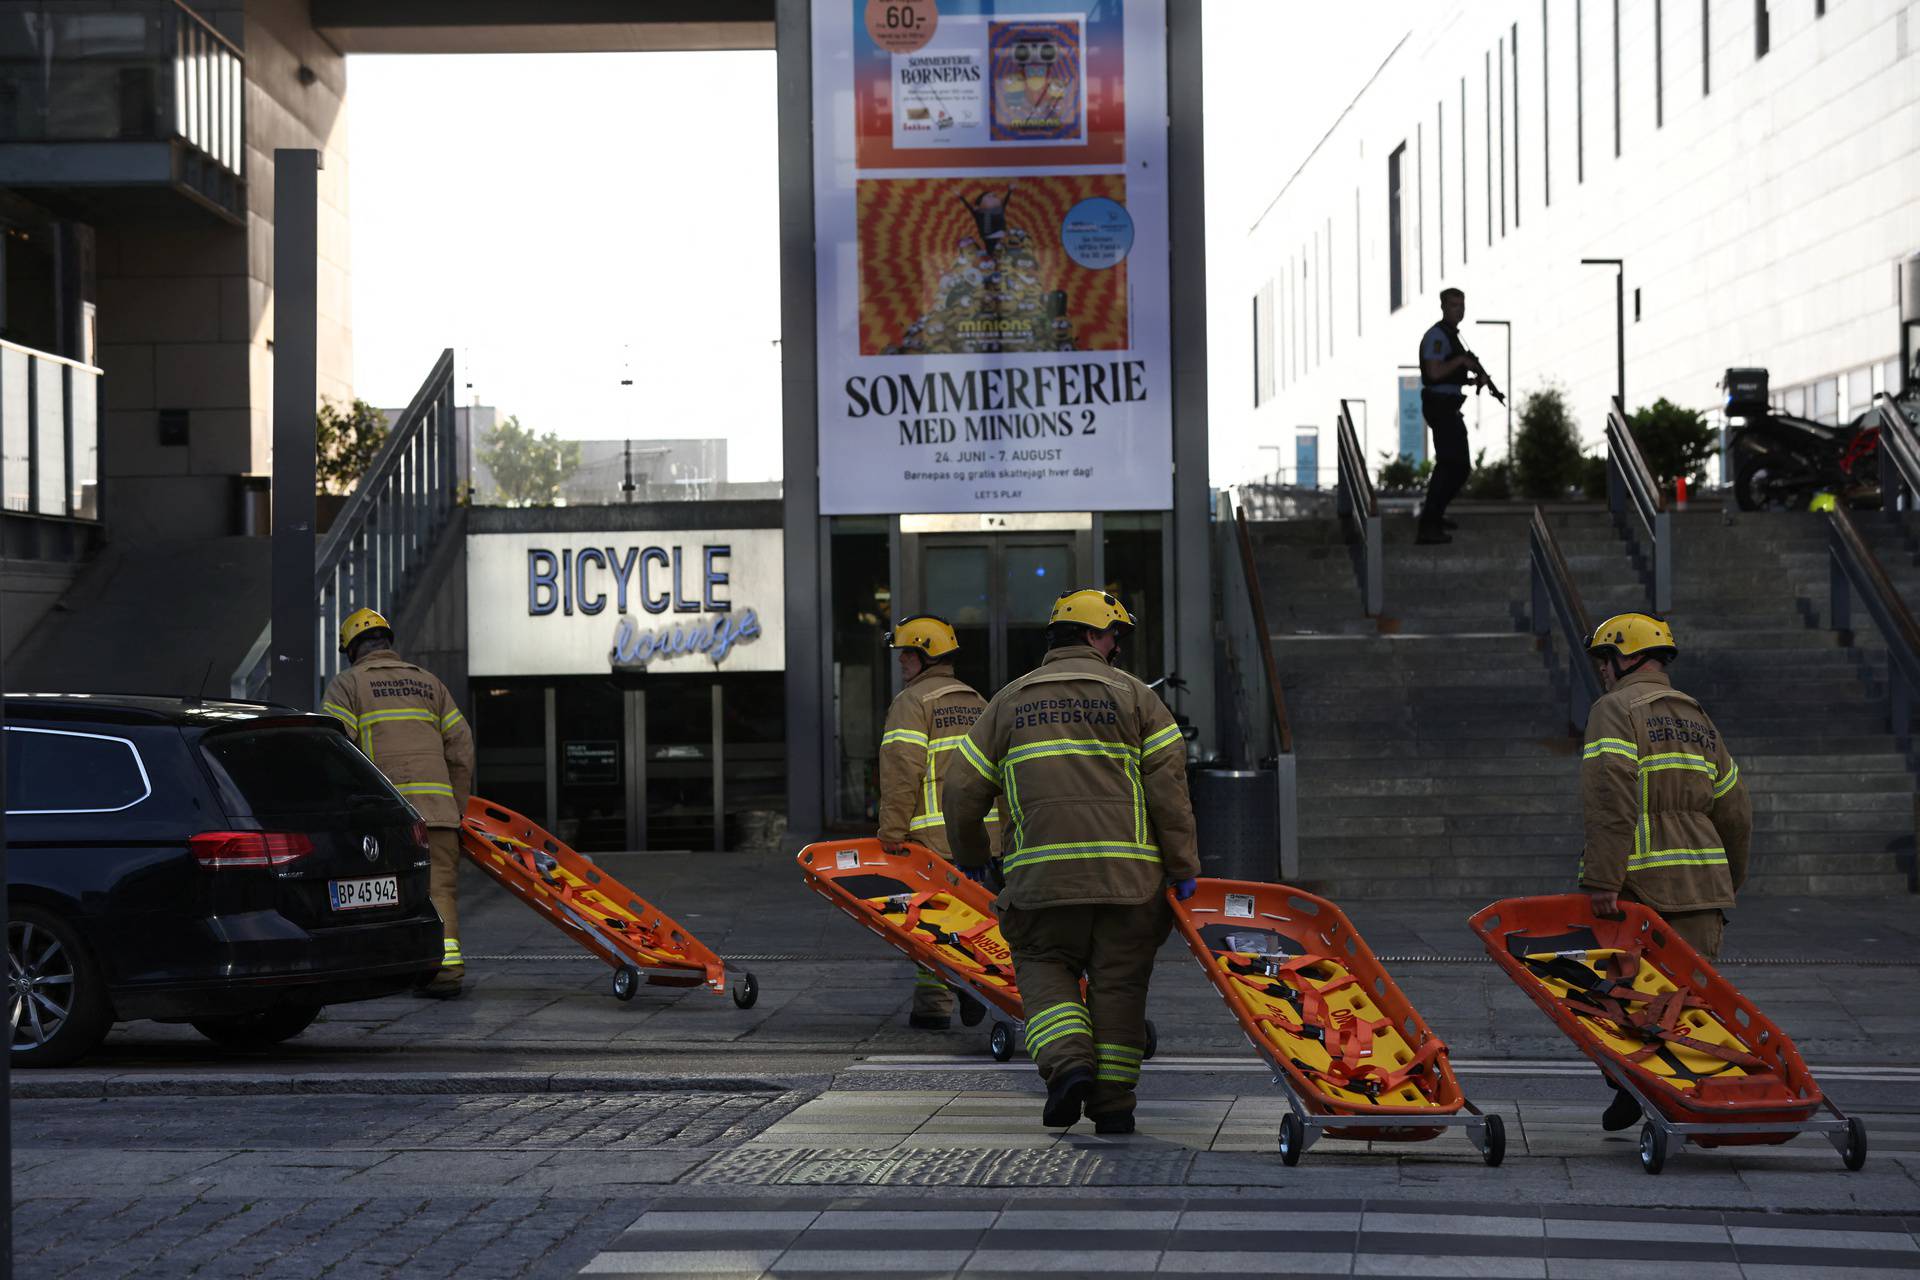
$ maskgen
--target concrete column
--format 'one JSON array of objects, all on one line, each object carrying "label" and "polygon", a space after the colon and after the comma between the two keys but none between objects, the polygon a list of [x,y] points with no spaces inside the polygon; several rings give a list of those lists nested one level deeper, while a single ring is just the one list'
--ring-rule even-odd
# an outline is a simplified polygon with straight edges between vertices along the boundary
[{"label": "concrete column", "polygon": [[280,149],[275,151],[275,333],[272,408],[272,636],[269,696],[273,701],[308,710],[317,703],[315,681],[318,606],[315,591],[315,427],[317,406],[318,150]]}]

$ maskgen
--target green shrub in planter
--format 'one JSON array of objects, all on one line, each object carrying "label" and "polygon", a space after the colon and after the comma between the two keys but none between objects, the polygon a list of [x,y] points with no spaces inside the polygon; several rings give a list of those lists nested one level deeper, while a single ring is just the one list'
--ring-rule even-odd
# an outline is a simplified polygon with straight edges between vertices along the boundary
[{"label": "green shrub in planter", "polygon": [[1433,467],[1432,460],[1422,460],[1417,466],[1409,455],[1401,454],[1396,457],[1382,453],[1382,463],[1376,475],[1376,488],[1381,492],[1392,494],[1402,494],[1422,491],[1429,480]]},{"label": "green shrub in planter", "polygon": [[1512,463],[1507,458],[1493,463],[1486,462],[1483,449],[1476,454],[1472,471],[1462,495],[1469,499],[1495,501],[1512,499]]},{"label": "green shrub in planter", "polygon": [[1511,480],[1521,496],[1535,500],[1560,500],[1582,481],[1582,461],[1579,440],[1567,403],[1565,390],[1556,386],[1547,386],[1527,394],[1519,407],[1519,426],[1514,445]]},{"label": "green shrub in planter", "polygon": [[1719,451],[1718,433],[1699,413],[1674,404],[1662,397],[1653,404],[1636,410],[1629,418],[1629,428],[1652,474],[1663,490],[1668,489],[1676,478],[1685,476],[1691,485],[1704,479],[1704,464]]},{"label": "green shrub in planter", "polygon": [[1605,501],[1607,497],[1607,460],[1604,454],[1583,457],[1580,461],[1580,487],[1584,496],[1590,501]]}]

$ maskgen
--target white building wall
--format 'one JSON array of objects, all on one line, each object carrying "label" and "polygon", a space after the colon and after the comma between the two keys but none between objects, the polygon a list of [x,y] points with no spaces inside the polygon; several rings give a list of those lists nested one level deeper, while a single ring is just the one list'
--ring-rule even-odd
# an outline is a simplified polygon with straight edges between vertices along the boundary
[{"label": "white building wall", "polygon": [[[1704,43],[1701,0],[1660,0],[1660,78],[1655,84],[1655,0],[1480,0],[1435,6],[1432,19],[1405,39],[1296,175],[1275,174],[1276,199],[1249,234],[1254,270],[1240,290],[1249,302],[1273,285],[1273,395],[1222,425],[1278,446],[1291,469],[1295,427],[1321,428],[1321,482],[1332,483],[1332,428],[1340,398],[1363,401],[1369,461],[1396,447],[1396,366],[1415,364],[1418,338],[1438,316],[1438,290],[1454,285],[1468,292],[1463,336],[1506,390],[1523,393],[1551,381],[1565,386],[1589,446],[1597,447],[1615,380],[1614,272],[1580,261],[1583,256],[1626,260],[1626,385],[1630,408],[1661,398],[1712,411],[1725,367],[1765,365],[1777,390],[1824,384],[1841,418],[1888,381],[1898,345],[1894,265],[1920,244],[1920,4],[1904,0],[1826,0],[1770,0],[1771,48],[1755,59],[1755,0],[1707,0]],[[1403,144],[1403,307],[1389,310],[1388,155]],[[1468,400],[1472,445],[1494,459],[1505,454],[1505,417],[1490,399]],[[1489,317],[1513,322],[1513,370],[1506,369],[1502,331],[1472,323]],[[1619,12],[1619,157],[1615,157],[1614,13]],[[1253,306],[1242,304],[1246,327],[1232,340],[1254,342]]]}]

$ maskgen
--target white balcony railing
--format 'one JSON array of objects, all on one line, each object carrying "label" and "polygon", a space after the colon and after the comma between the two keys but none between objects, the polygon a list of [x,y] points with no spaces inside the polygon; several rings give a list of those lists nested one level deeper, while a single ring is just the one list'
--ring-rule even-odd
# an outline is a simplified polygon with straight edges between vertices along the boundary
[{"label": "white balcony railing", "polygon": [[99,520],[99,368],[0,340],[0,507],[7,512]]}]

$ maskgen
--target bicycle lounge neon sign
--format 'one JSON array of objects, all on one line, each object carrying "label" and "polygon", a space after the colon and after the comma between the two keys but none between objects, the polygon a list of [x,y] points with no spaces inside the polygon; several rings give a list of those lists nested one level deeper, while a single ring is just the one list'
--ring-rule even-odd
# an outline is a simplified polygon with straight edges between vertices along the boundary
[{"label": "bicycle lounge neon sign", "polygon": [[[619,615],[608,657],[614,668],[643,667],[650,661],[704,654],[718,667],[736,645],[758,638],[762,630],[758,611],[748,606],[737,611],[726,595],[732,573],[719,562],[732,560],[732,546],[726,542],[702,546],[698,566],[690,565],[697,595],[688,594],[682,563],[691,558],[682,546],[627,546],[622,553],[614,547],[552,550],[538,547],[527,550],[527,611],[530,616],[600,614],[611,604]],[[647,614],[695,614],[699,616],[648,627],[629,612],[630,604]]]},{"label": "bicycle lounge neon sign", "polygon": [[736,615],[720,614],[705,616],[696,621],[649,628],[641,628],[632,617],[622,617],[616,626],[609,661],[615,667],[644,666],[650,659],[679,657],[704,652],[717,667],[736,644],[751,641],[761,634],[757,612],[749,606]]}]

